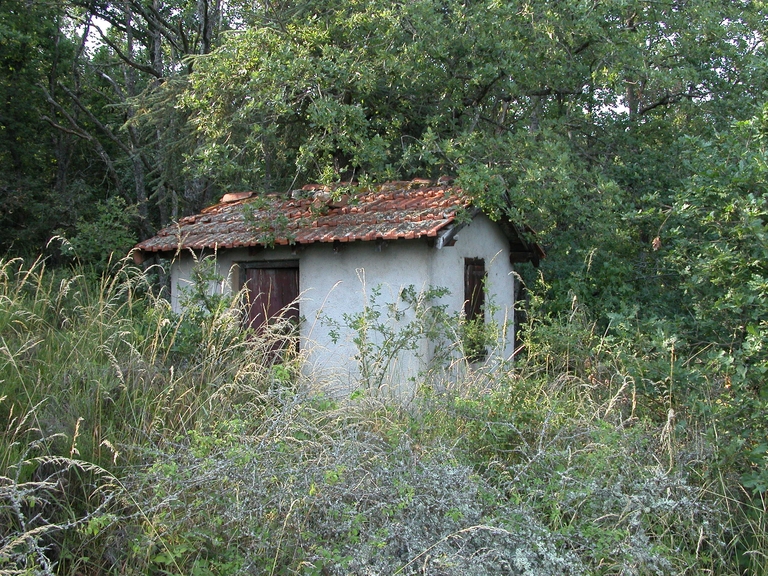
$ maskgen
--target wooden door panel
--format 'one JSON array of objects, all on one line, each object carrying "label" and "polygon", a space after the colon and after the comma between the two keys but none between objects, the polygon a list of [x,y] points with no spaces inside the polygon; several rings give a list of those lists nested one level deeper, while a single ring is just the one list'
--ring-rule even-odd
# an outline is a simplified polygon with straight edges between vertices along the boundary
[{"label": "wooden door panel", "polygon": [[281,315],[286,318],[298,321],[299,313],[297,300],[299,293],[299,279],[298,268],[280,267],[282,268],[247,268],[245,274],[248,302],[248,315],[247,326],[260,330],[269,320]]}]

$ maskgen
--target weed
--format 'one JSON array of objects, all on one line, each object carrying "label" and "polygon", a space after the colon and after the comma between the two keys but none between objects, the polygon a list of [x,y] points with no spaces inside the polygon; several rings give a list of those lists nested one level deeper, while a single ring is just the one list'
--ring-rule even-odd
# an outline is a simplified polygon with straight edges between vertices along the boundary
[{"label": "weed", "polygon": [[[112,275],[96,280],[90,274],[47,270],[44,262],[0,261],[0,470],[0,572],[42,574],[123,573],[204,574],[584,574],[763,573],[766,569],[766,505],[761,483],[764,452],[759,443],[749,446],[749,470],[722,409],[726,373],[701,373],[702,363],[680,357],[683,344],[668,333],[627,335],[638,329],[627,316],[601,332],[576,300],[570,315],[555,318],[538,315],[534,294],[524,349],[513,366],[489,361],[452,374],[451,383],[440,380],[461,358],[461,323],[439,306],[439,291],[406,289],[396,303],[384,303],[375,291],[366,308],[345,318],[358,339],[359,393],[341,399],[303,385],[300,357],[279,365],[269,361],[272,334],[243,335],[236,299],[210,299],[193,286],[189,303],[199,311],[173,314],[166,300],[155,297],[146,274],[126,262]],[[423,353],[413,342],[427,336],[445,352],[437,366],[425,367],[416,398],[407,404],[379,392],[394,377],[391,369],[402,353]],[[688,401],[694,387],[698,404]]]}]

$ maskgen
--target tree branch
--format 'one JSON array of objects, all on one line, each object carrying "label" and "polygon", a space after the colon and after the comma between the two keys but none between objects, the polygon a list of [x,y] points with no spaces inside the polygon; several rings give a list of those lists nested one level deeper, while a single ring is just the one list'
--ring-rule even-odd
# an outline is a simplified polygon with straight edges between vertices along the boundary
[{"label": "tree branch", "polygon": [[133,68],[151,75],[159,79],[163,78],[162,73],[149,66],[139,63],[125,55],[120,49],[112,40],[108,38],[100,28],[96,27],[102,40],[113,49],[120,59]]},{"label": "tree branch", "polygon": [[117,145],[124,152],[129,155],[131,155],[131,151],[129,147],[124,144],[120,139],[115,136],[113,132],[98,119],[82,102],[78,96],[71,92],[66,86],[59,84],[60,89],[68,96],[70,97],[75,105],[88,116],[89,120]]},{"label": "tree branch", "polygon": [[[176,50],[185,54],[188,53],[179,46],[178,40],[175,36],[176,30],[172,23],[164,18],[155,8],[153,5],[149,4],[145,7],[139,2],[132,2],[133,9],[141,15],[148,24],[152,24],[168,41]],[[178,27],[181,28],[181,22]]]},{"label": "tree branch", "polygon": [[639,108],[638,113],[641,115],[651,111],[659,107],[675,104],[685,99],[691,100],[698,96],[691,90],[687,91],[679,92],[672,94],[668,92],[665,95],[655,102]]},{"label": "tree branch", "polygon": [[79,125],[74,117],[70,114],[55,100],[44,86],[41,86],[46,99],[69,123],[72,128],[67,128],[59,124],[46,115],[42,116],[42,119],[58,130],[77,136],[87,141],[93,145],[97,153],[104,163],[110,176],[114,183],[117,190],[122,192],[122,186],[118,175],[111,159],[97,138],[86,131]]},{"label": "tree branch", "polygon": [[585,91],[581,90],[568,90],[560,89],[558,90],[550,88],[544,88],[539,90],[528,92],[527,91],[526,96],[531,96],[542,97],[555,95],[556,96],[564,96],[569,95],[574,96],[583,95]]}]

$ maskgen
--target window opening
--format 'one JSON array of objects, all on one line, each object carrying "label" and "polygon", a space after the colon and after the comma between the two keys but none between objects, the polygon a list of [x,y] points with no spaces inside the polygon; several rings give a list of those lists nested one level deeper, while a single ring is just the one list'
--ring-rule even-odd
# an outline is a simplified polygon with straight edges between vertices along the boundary
[{"label": "window opening", "polygon": [[472,362],[484,360],[487,354],[487,332],[485,322],[485,287],[486,273],[484,259],[480,258],[466,258],[464,270],[464,310],[465,322],[462,337],[466,358]]}]

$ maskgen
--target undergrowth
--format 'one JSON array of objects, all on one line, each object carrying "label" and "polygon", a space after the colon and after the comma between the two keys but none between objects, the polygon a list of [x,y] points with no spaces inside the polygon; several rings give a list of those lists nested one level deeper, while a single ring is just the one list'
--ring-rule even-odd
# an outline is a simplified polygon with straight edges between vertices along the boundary
[{"label": "undergrowth", "polygon": [[724,424],[685,402],[684,387],[717,380],[717,374],[699,375],[663,341],[654,349],[639,337],[632,343],[598,331],[578,305],[567,318],[531,318],[526,345],[513,366],[491,361],[463,372],[460,381],[421,387],[408,405],[366,389],[346,399],[325,395],[321,384],[302,376],[299,357],[275,364],[270,334],[244,334],[235,298],[173,315],[166,301],[153,295],[150,274],[126,264],[97,283],[88,274],[48,270],[44,262],[0,261],[0,463],[0,574],[441,574],[756,574],[768,571],[765,495],[743,485],[738,453],[724,453],[717,440]]}]

